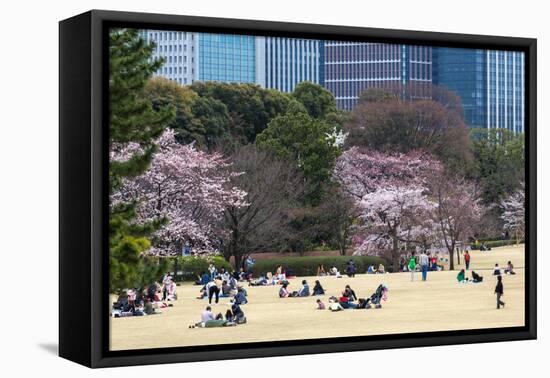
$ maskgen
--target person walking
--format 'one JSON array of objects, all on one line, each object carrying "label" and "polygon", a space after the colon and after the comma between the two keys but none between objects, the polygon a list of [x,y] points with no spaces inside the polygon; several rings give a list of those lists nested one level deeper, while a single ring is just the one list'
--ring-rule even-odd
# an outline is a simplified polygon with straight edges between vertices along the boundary
[{"label": "person walking", "polygon": [[408,268],[411,273],[411,282],[415,281],[414,280],[414,275],[416,268],[416,259],[413,252],[410,257],[409,260],[408,264]]},{"label": "person walking", "polygon": [[429,259],[425,251],[423,251],[420,257],[420,264],[422,275],[422,281],[426,281],[429,264]]},{"label": "person walking", "polygon": [[464,253],[464,258],[466,270],[469,270],[470,262],[471,257],[468,251],[466,250]]},{"label": "person walking", "polygon": [[504,307],[505,306],[505,302],[502,301],[501,298],[503,295],[504,294],[502,280],[502,276],[498,275],[500,276],[497,276],[497,284],[495,288],[495,293],[497,296],[497,309],[500,309],[500,306]]}]

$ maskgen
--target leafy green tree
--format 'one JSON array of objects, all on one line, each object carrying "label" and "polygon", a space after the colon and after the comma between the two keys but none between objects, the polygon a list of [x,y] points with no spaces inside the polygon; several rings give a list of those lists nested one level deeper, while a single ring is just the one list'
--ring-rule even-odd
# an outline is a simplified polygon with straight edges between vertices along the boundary
[{"label": "leafy green tree", "polygon": [[499,203],[509,194],[520,187],[525,178],[525,168],[524,134],[517,134],[505,129],[472,129],[470,133],[471,141],[471,147],[474,157],[473,161],[469,166],[469,176],[477,182],[480,188],[483,201],[486,205]]},{"label": "leafy green tree", "polygon": [[[162,65],[162,60],[152,59],[153,45],[143,41],[135,29],[117,29],[111,31],[109,48],[110,62],[109,93],[110,108],[109,121],[110,130],[109,138],[111,156],[129,143],[134,143],[140,146],[139,151],[124,159],[111,159],[109,166],[110,192],[112,193],[119,188],[124,178],[136,177],[146,170],[156,149],[154,141],[174,118],[174,108],[164,107],[155,110],[144,92],[145,85],[154,72]],[[135,203],[130,203],[111,204],[110,211],[110,231],[109,235],[110,259],[110,291],[115,292],[128,287],[141,284],[140,272],[150,271],[152,267],[147,266],[141,254],[150,247],[149,237],[158,224],[153,223],[140,225],[135,223]]]},{"label": "leafy green tree", "polygon": [[332,94],[326,89],[320,85],[305,81],[297,85],[292,93],[292,97],[304,105],[308,113],[312,118],[321,119],[325,119],[328,114],[336,112],[336,102]]},{"label": "leafy green tree", "polygon": [[192,106],[192,124],[198,124],[203,133],[202,138],[206,147],[211,150],[231,142],[231,126],[233,123],[226,106],[221,101],[208,97],[198,97]]},{"label": "leafy green tree", "polygon": [[257,145],[262,149],[268,150],[277,156],[293,163],[302,171],[305,179],[306,198],[308,203],[316,206],[321,198],[323,185],[329,181],[335,161],[340,153],[340,149],[329,136],[333,131],[333,127],[325,121],[315,119],[302,112],[292,112],[275,118],[269,123],[268,128],[259,135],[256,140]]},{"label": "leafy green tree", "polygon": [[270,120],[279,115],[286,113],[292,101],[291,97],[287,94],[271,89],[263,89],[258,85],[247,83],[242,84],[232,83],[210,82],[196,82],[190,87],[201,96],[217,100],[226,106],[230,119],[230,132],[233,139],[247,143],[252,143],[256,140],[256,135],[262,132],[266,127]]},{"label": "leafy green tree", "polygon": [[187,144],[195,141],[199,147],[205,146],[205,137],[206,131],[203,124],[194,117],[193,111],[193,107],[200,97],[187,86],[183,86],[176,82],[159,76],[149,79],[145,87],[145,95],[151,100],[154,110],[173,107],[175,112],[175,116],[173,120],[169,125],[176,133],[176,139],[181,143]]}]

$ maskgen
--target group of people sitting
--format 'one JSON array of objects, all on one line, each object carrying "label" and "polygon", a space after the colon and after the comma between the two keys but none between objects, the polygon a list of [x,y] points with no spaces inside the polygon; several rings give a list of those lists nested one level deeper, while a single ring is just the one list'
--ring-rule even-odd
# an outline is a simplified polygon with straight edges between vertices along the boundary
[{"label": "group of people sitting", "polygon": [[166,273],[161,280],[162,284],[155,282],[141,289],[129,289],[119,295],[116,302],[112,304],[111,316],[116,317],[142,316],[147,315],[159,314],[158,309],[174,306],[171,304],[167,304],[166,301],[173,301],[177,299],[176,288],[176,284],[169,273]]},{"label": "group of people sitting", "polygon": [[216,305],[219,301],[219,298],[231,298],[231,302],[240,305],[248,303],[247,292],[237,280],[233,276],[229,276],[225,281],[222,276],[218,275],[211,281],[205,284],[201,289],[196,299],[201,299],[208,298],[210,305],[214,298]]},{"label": "group of people sitting", "polygon": [[[342,278],[342,275],[337,267],[333,265],[326,271],[323,264],[319,264],[317,270],[317,276],[334,276],[337,278]],[[357,268],[355,262],[351,259],[346,263],[345,272],[348,277],[354,277],[357,272]]]},{"label": "group of people sitting", "polygon": [[[505,269],[504,267],[503,273],[509,275],[515,275],[514,267],[511,261],[508,261],[506,267]],[[498,263],[496,263],[493,269],[493,275],[498,276],[500,276],[502,273],[502,269],[500,268]]]},{"label": "group of people sitting", "polygon": [[233,270],[230,274],[225,268],[221,268],[219,272],[218,272],[216,267],[212,264],[209,265],[208,272],[202,272],[198,277],[194,284],[203,286],[212,281],[217,277],[221,277],[222,280],[228,281],[232,278],[239,282],[245,282],[249,280],[251,276],[251,272],[245,272],[243,268],[238,271]]},{"label": "group of people sitting", "polygon": [[461,269],[457,276],[457,281],[460,283],[478,283],[483,282],[483,277],[474,271],[471,272],[471,279],[467,277],[464,269]]},{"label": "group of people sitting", "polygon": [[279,298],[296,297],[306,297],[312,295],[316,296],[317,295],[325,295],[325,290],[317,279],[311,293],[307,280],[302,280],[302,286],[299,290],[295,291],[291,291],[288,289],[289,283],[288,281],[283,283],[279,291]]},{"label": "group of people sitting", "polygon": [[376,267],[374,265],[370,265],[367,269],[367,274],[384,274],[386,273],[385,268],[383,264],[379,264],[378,268],[374,268]]},{"label": "group of people sitting", "polygon": [[270,272],[260,274],[257,280],[249,280],[249,286],[263,286],[283,284],[286,282],[288,282],[287,279],[293,277],[293,273],[290,269],[285,270],[280,264],[276,269],[274,274]]},{"label": "group of people sitting", "polygon": [[[347,285],[339,298],[332,296],[329,299],[328,309],[332,311],[339,311],[347,309],[370,309],[373,305],[377,308],[382,308],[381,302],[382,300],[386,301],[388,289],[385,285],[381,284],[369,298],[358,298],[354,290],[348,285]],[[324,310],[328,307],[319,299],[316,300],[318,310]]]},{"label": "group of people sitting", "polygon": [[246,323],[246,317],[244,313],[239,304],[233,303],[230,309],[227,310],[225,316],[220,313],[216,315],[212,312],[211,306],[207,306],[205,310],[201,314],[201,320],[194,324],[189,326],[189,328],[202,327],[210,328],[211,327],[217,327],[234,326]]}]

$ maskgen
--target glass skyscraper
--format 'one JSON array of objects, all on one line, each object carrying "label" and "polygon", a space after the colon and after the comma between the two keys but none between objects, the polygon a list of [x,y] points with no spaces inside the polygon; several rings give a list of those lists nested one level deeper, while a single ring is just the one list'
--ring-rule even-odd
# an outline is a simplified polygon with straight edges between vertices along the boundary
[{"label": "glass skyscraper", "polygon": [[387,44],[326,41],[324,45],[324,86],[335,96],[338,108],[350,110],[354,107],[360,95],[367,89],[372,87],[390,90],[401,89],[404,97],[411,98],[429,98],[432,78],[432,62],[431,47]]},{"label": "glass skyscraper", "polygon": [[218,34],[200,33],[198,36],[198,72],[197,78],[201,81],[218,81],[244,83],[256,81],[256,37],[252,36],[223,34]]},{"label": "glass skyscraper", "polygon": [[504,128],[517,132],[524,132],[524,72],[525,66],[523,53],[519,52],[472,49],[446,48],[434,48],[434,83],[448,88],[458,94],[462,101],[467,125],[471,127],[488,128]]}]

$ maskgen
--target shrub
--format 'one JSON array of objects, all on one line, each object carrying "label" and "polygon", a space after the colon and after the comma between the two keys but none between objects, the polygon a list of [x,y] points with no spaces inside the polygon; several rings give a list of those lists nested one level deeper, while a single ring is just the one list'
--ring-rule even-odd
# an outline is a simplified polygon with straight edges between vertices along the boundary
[{"label": "shrub", "polygon": [[212,262],[218,271],[224,268],[229,271],[233,270],[231,264],[225,260],[222,256],[207,256],[203,257],[199,256],[182,256],[170,259],[171,261],[170,267],[172,272],[175,272],[175,281],[193,281],[197,279],[197,276],[203,272],[208,272],[208,267]]},{"label": "shrub", "polygon": [[[494,248],[499,247],[511,245],[515,245],[517,241],[509,239],[511,240],[495,240],[483,241],[486,247]],[[472,250],[479,250],[481,245],[481,241],[478,243],[472,243],[471,246]],[[524,243],[524,240],[520,240],[520,243]]]},{"label": "shrub", "polygon": [[368,256],[309,256],[305,257],[281,257],[257,261],[252,268],[253,276],[258,276],[263,273],[270,272],[275,272],[277,267],[281,265],[287,270],[291,270],[296,276],[312,276],[317,274],[317,269],[320,264],[324,265],[325,271],[328,271],[332,266],[336,266],[341,273],[345,275],[345,268],[347,263],[350,259],[354,261],[356,266],[356,273],[365,273],[369,265],[374,265],[376,268],[381,262],[387,268],[386,260],[380,257]]}]

